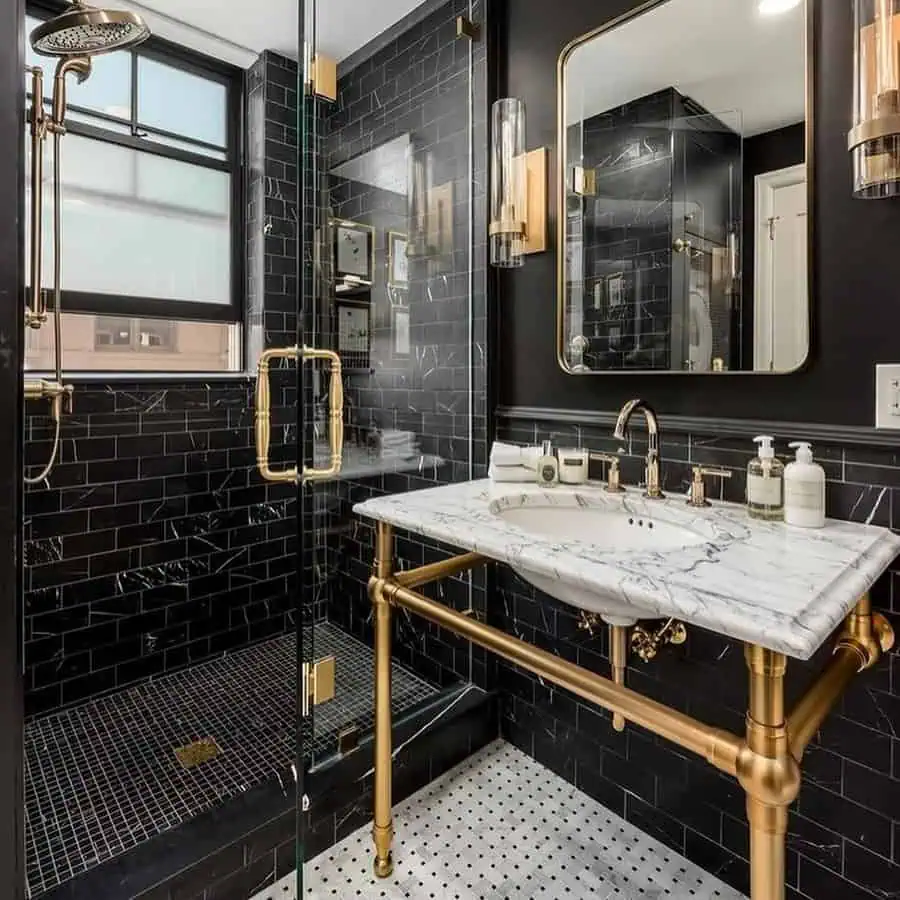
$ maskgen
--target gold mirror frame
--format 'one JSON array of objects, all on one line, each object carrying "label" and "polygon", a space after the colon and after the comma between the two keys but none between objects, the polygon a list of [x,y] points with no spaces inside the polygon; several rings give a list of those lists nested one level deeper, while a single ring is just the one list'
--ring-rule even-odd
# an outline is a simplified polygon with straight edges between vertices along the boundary
[{"label": "gold mirror frame", "polygon": [[557,323],[556,350],[557,361],[564,374],[574,376],[654,375],[699,376],[746,375],[785,376],[802,371],[810,364],[814,333],[813,299],[814,295],[814,261],[815,257],[814,228],[815,193],[814,188],[814,88],[816,0],[803,0],[806,24],[804,48],[805,60],[805,75],[807,202],[808,330],[809,338],[806,357],[795,369],[782,371],[741,370],[707,371],[632,369],[573,371],[566,360],[565,332],[566,248],[567,235],[566,220],[567,186],[567,143],[565,68],[571,55],[584,44],[670,1],[666,0],[647,0],[628,12],[571,41],[561,52],[557,66]]}]

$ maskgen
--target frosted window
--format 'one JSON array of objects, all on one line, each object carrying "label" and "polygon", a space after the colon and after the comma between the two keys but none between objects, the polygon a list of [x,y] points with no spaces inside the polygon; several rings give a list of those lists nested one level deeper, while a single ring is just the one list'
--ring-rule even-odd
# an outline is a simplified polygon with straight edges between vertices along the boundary
[{"label": "frosted window", "polygon": [[[62,287],[66,291],[227,304],[231,299],[231,227],[230,174],[163,158],[70,134],[63,140],[62,189],[63,232]],[[45,166],[45,245],[44,286],[52,285],[51,201],[49,156]]]},{"label": "frosted window", "polygon": [[138,121],[143,125],[191,138],[221,147],[226,146],[226,89],[223,85],[144,57],[138,57]]}]

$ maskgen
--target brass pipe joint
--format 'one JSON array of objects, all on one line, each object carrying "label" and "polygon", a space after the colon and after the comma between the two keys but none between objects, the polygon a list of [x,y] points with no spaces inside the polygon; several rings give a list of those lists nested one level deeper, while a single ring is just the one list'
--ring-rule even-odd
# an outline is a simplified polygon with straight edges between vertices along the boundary
[{"label": "brass pipe joint", "polygon": [[895,637],[893,629],[889,621],[879,613],[873,613],[871,609],[871,601],[867,599],[859,603],[847,618],[844,628],[836,644],[835,652],[843,648],[849,649],[859,654],[861,662],[859,672],[875,666],[883,654],[890,652],[894,645]]},{"label": "brass pipe joint", "polygon": [[636,626],[631,636],[631,643],[632,649],[644,663],[648,663],[656,657],[663,646],[667,644],[676,645],[684,644],[687,638],[687,631],[684,624],[671,618],[660,628],[653,630],[640,625]]},{"label": "brass pipe joint", "polygon": [[789,752],[787,731],[783,726],[775,728],[759,725],[747,716],[748,741],[752,732],[756,732],[758,741],[767,745],[771,756],[753,750],[748,744],[740,749],[737,760],[737,779],[749,797],[761,804],[770,807],[788,807],[798,796],[801,783],[801,773],[798,763]]}]

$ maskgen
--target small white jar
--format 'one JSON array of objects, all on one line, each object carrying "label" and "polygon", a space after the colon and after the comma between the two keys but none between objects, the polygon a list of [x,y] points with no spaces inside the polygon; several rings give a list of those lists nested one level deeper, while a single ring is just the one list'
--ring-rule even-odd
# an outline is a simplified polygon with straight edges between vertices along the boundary
[{"label": "small white jar", "polygon": [[570,449],[560,449],[557,454],[559,466],[559,479],[562,484],[579,485],[587,483],[588,473],[589,455],[588,450],[581,448],[572,448]]}]

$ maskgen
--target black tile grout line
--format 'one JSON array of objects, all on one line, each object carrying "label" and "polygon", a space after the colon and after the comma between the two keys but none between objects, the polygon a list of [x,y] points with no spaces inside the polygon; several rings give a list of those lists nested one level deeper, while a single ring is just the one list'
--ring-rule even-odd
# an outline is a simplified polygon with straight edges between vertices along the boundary
[{"label": "black tile grout line", "polygon": [[[26,835],[28,885],[33,898],[246,790],[294,763],[296,699],[296,641],[292,634],[132,689],[36,720],[26,727]],[[337,658],[337,699],[316,709],[312,751],[315,756],[333,750],[336,729],[353,722],[363,732],[371,722],[373,651],[328,622],[316,625],[314,639],[316,656],[333,655]],[[393,703],[400,711],[435,693],[436,689],[395,663]],[[180,768],[173,750],[204,737],[216,738],[223,755],[190,771]]]}]

